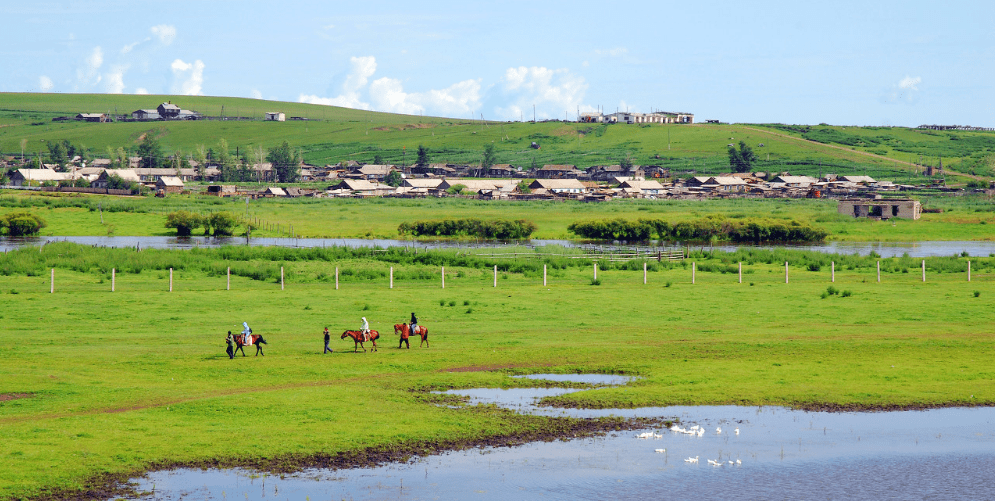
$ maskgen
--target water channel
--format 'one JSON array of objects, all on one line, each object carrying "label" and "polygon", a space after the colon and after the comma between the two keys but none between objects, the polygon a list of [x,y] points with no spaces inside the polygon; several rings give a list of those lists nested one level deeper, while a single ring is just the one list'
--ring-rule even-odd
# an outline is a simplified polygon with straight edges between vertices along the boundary
[{"label": "water channel", "polygon": [[[629,249],[636,247],[618,243],[610,244],[537,239],[518,242],[481,241],[477,242],[383,239],[325,239],[279,238],[209,237],[198,236],[186,237],[150,236],[138,237],[115,236],[41,236],[37,237],[0,237],[0,251],[8,251],[26,246],[35,246],[64,241],[88,245],[106,247],[155,248],[188,249],[202,247],[219,247],[225,245],[275,246],[304,248],[340,246],[376,248],[404,247],[421,249],[520,246],[540,247],[550,245],[556,245],[565,247]],[[704,246],[704,248],[727,251],[734,251],[742,247],[770,249],[775,248],[786,248],[836,254],[850,254],[869,255],[872,251],[883,257],[897,257],[905,254],[920,258],[958,255],[966,251],[970,256],[995,256],[995,241],[921,241],[917,242],[826,242],[817,244],[779,245],[726,245]],[[650,248],[671,249],[684,247],[680,242],[653,242],[637,246],[643,250]],[[703,248],[702,244],[692,244],[692,248],[698,249]]]},{"label": "water channel", "polygon": [[[295,475],[275,476],[244,470],[183,470],[156,472],[136,481],[140,490],[156,492],[136,499],[280,500],[329,499],[411,500],[458,499],[502,500],[515,499],[847,499],[992,499],[995,493],[990,474],[995,470],[995,408],[956,408],[921,411],[862,413],[803,412],[776,407],[707,406],[601,410],[554,409],[536,406],[535,398],[581,390],[545,389],[477,389],[446,392],[470,397],[470,403],[493,403],[521,412],[582,417],[608,416],[677,418],[680,428],[705,431],[691,434],[662,428],[612,433],[602,437],[535,443],[517,447],[489,447],[420,458],[373,468],[341,470],[307,470]],[[580,381],[595,384],[625,384],[619,377],[583,376]]]}]

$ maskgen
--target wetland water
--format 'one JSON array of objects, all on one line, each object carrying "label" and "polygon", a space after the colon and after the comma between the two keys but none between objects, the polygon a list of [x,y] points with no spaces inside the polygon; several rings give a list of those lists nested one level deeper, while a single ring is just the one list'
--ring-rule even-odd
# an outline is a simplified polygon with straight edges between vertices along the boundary
[{"label": "wetland water", "polygon": [[[957,408],[922,411],[863,413],[831,413],[796,411],[775,407],[708,406],[602,410],[553,409],[535,406],[534,398],[578,391],[546,388],[503,390],[485,389],[451,391],[446,393],[468,396],[472,403],[492,403],[523,412],[581,417],[612,416],[677,418],[684,429],[698,426],[706,431],[699,436],[661,428],[610,433],[604,437],[533,443],[517,447],[488,447],[418,458],[406,463],[394,463],[375,468],[339,470],[309,470],[281,477],[244,470],[185,470],[154,472],[136,481],[140,490],[149,491],[155,486],[155,493],[138,499],[284,500],[313,499],[429,500],[438,499],[612,499],[616,500],[718,498],[723,499],[995,499],[992,473],[995,469],[995,408]],[[598,384],[623,384],[625,379],[603,380],[585,376],[583,382]],[[660,437],[639,438],[646,432]],[[719,467],[708,460],[722,461]],[[698,456],[698,462],[685,461]]]},{"label": "wetland water", "polygon": [[[630,249],[636,246],[583,243],[564,240],[545,240],[537,239],[519,242],[467,242],[383,239],[328,239],[274,238],[204,237],[200,236],[184,237],[164,237],[46,236],[42,237],[0,237],[0,251],[7,251],[26,246],[35,246],[64,241],[103,247],[124,247],[190,249],[200,247],[218,247],[226,245],[274,246],[307,248],[339,246],[376,248],[405,247],[422,249],[521,246],[541,247],[548,245],[558,245],[563,247]],[[913,257],[949,256],[966,252],[972,256],[987,256],[995,254],[995,241],[922,241],[918,242],[827,242],[819,244],[779,245],[727,245],[705,246],[705,248],[726,251],[735,251],[741,247],[749,247],[769,249],[786,248],[836,254],[852,254],[869,255],[872,251],[883,257],[897,257],[906,254]],[[639,250],[658,247],[664,250],[682,248],[683,244],[676,242],[661,242],[648,245],[638,245]],[[702,244],[691,244],[692,249],[702,249]]]}]

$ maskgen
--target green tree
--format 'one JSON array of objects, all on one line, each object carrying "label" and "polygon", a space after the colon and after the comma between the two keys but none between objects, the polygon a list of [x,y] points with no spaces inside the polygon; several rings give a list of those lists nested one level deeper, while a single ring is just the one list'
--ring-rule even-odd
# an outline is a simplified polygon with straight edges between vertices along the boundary
[{"label": "green tree", "polygon": [[176,228],[178,236],[190,236],[193,230],[204,225],[204,218],[198,214],[187,211],[180,210],[168,214],[166,222],[164,226],[167,228]]},{"label": "green tree", "polygon": [[423,145],[419,145],[418,150],[416,166],[420,168],[424,168],[428,167],[430,161],[429,158],[428,151]]},{"label": "green tree", "polygon": [[631,157],[631,155],[627,152],[625,156],[620,161],[620,167],[622,172],[625,173],[629,172],[633,168],[633,163]]},{"label": "green tree", "polygon": [[64,141],[54,141],[47,144],[49,152],[49,163],[56,164],[58,167],[58,171],[63,169],[69,161],[67,149]]},{"label": "green tree", "polygon": [[490,169],[496,162],[495,147],[493,143],[488,143],[490,144],[485,145],[483,159],[481,164],[481,168],[486,171]]},{"label": "green tree", "polygon": [[210,214],[205,218],[203,222],[205,229],[205,233],[212,232],[214,236],[231,236],[239,223],[239,218],[235,214],[225,211]]},{"label": "green tree", "polygon": [[757,160],[755,153],[752,150],[744,141],[739,141],[739,150],[737,150],[732,146],[729,147],[728,152],[731,166],[734,172],[741,173],[751,172],[753,163]]},{"label": "green tree", "polygon": [[239,174],[237,170],[237,161],[230,151],[227,141],[223,138],[218,141],[218,150],[215,155],[220,171],[220,176],[222,181],[227,182],[237,181],[239,178]]},{"label": "green tree", "polygon": [[197,163],[197,167],[196,168],[197,174],[201,179],[203,181],[206,174],[206,166],[207,162],[206,151],[204,145],[197,145],[193,155],[194,159]]},{"label": "green tree", "polygon": [[161,146],[157,139],[153,135],[153,131],[145,133],[144,138],[138,148],[138,155],[141,159],[140,167],[144,168],[160,168],[164,166],[165,161]]},{"label": "green tree", "polygon": [[381,154],[377,153],[379,154],[375,154],[372,163],[375,165],[383,165],[384,163],[384,159]]},{"label": "green tree", "polygon": [[8,236],[18,236],[33,235],[39,233],[41,229],[47,226],[46,222],[39,216],[26,212],[14,212],[0,217],[0,229],[6,229]]},{"label": "green tree", "polygon": [[272,163],[278,182],[284,183],[295,182],[299,180],[300,176],[300,166],[302,162],[300,154],[292,149],[286,140],[280,146],[270,149],[266,160]]},{"label": "green tree", "polygon": [[393,187],[397,187],[401,185],[403,181],[401,174],[396,170],[391,170],[389,174],[385,178],[385,183]]}]

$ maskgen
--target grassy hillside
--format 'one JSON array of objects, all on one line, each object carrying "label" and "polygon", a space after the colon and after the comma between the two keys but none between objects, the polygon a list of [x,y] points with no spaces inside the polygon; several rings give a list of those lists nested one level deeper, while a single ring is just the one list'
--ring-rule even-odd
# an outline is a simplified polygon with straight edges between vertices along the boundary
[{"label": "grassy hillside", "polygon": [[[942,158],[946,169],[992,177],[995,160],[995,133],[922,131],[907,129],[725,125],[600,125],[569,123],[487,122],[389,114],[327,106],[236,98],[189,96],[140,96],[130,95],[0,94],[0,151],[8,155],[20,155],[22,139],[26,141],[25,153],[45,152],[47,141],[67,139],[90,149],[95,156],[105,156],[106,147],[135,149],[143,134],[155,134],[167,152],[191,153],[199,145],[214,147],[224,138],[232,148],[247,149],[270,148],[284,141],[303,150],[306,162],[317,164],[335,163],[343,159],[370,162],[377,153],[392,164],[412,164],[419,144],[428,147],[432,162],[478,163],[485,144],[495,144],[498,163],[510,163],[528,168],[533,164],[568,163],[583,168],[593,165],[617,163],[628,155],[637,164],[667,165],[679,174],[713,174],[729,171],[727,145],[744,141],[754,149],[761,161],[755,169],[817,175],[821,173],[860,174],[900,181],[914,180],[910,175],[923,169],[908,164],[923,155],[927,158]],[[51,122],[51,118],[85,112],[129,113],[138,108],[151,108],[165,101],[211,116],[246,117],[255,121],[114,122],[110,123]],[[309,121],[259,122],[266,111],[281,111],[290,116],[308,117]],[[542,145],[538,151],[529,147],[533,141]]]}]

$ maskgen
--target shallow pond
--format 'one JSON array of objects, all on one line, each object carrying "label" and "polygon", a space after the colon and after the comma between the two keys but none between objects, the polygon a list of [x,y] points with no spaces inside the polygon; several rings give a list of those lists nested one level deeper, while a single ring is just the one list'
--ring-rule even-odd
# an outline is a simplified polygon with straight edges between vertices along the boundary
[{"label": "shallow pond", "polygon": [[[725,499],[987,499],[995,497],[991,476],[995,468],[995,408],[959,408],[922,411],[866,413],[831,413],[796,411],[775,407],[706,406],[587,411],[535,408],[534,398],[577,390],[542,388],[525,390],[466,390],[446,392],[469,396],[473,403],[488,402],[526,412],[584,417],[597,415],[677,417],[681,429],[705,430],[694,434],[660,428],[613,433],[603,437],[453,452],[374,468],[342,470],[310,470],[282,477],[241,470],[183,470],[153,473],[137,481],[141,489],[156,492],[142,499],[176,500],[181,499],[401,499],[405,500],[450,499],[686,499],[703,497]],[[623,384],[625,379],[603,380],[587,378],[583,382],[595,384]]]},{"label": "shallow pond", "polygon": [[[647,245],[631,246],[623,244],[588,243],[563,240],[548,240],[536,239],[518,242],[485,241],[471,242],[383,239],[324,239],[278,238],[210,237],[197,236],[185,237],[148,236],[142,237],[74,236],[14,237],[0,236],[0,251],[7,251],[26,246],[35,246],[64,241],[103,247],[159,248],[186,249],[201,247],[219,247],[225,245],[274,246],[303,248],[341,246],[360,248],[378,248],[405,247],[422,249],[518,246],[530,246],[539,247],[551,245],[589,249],[616,249],[620,251],[638,248],[642,250],[659,247],[664,250],[684,247],[681,242],[653,242]],[[919,242],[828,242],[817,244],[741,245],[714,245],[690,244],[692,249],[705,248],[733,252],[740,248],[786,248],[834,254],[850,254],[869,255],[872,251],[883,257],[897,257],[907,254],[911,257],[929,257],[958,255],[966,251],[970,256],[986,257],[995,254],[995,241],[923,241]]]}]

